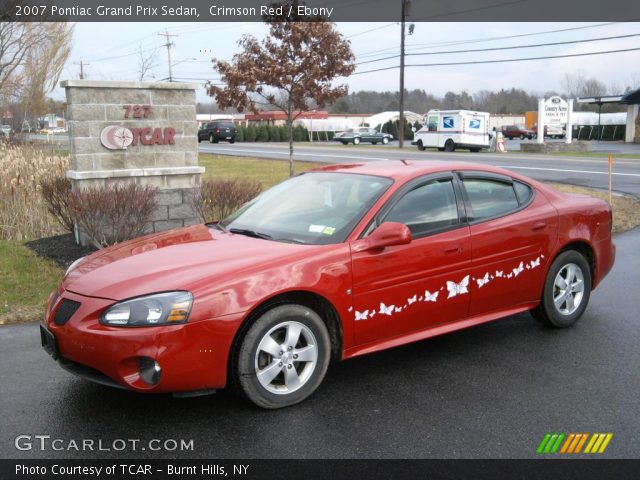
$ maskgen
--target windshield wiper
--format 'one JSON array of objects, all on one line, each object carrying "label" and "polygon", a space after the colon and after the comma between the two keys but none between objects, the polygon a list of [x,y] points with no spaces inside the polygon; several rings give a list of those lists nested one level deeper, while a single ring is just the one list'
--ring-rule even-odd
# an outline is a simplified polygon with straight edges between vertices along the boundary
[{"label": "windshield wiper", "polygon": [[239,234],[251,237],[269,240],[273,240],[273,237],[267,234],[248,229],[231,228],[228,231],[235,234]]}]

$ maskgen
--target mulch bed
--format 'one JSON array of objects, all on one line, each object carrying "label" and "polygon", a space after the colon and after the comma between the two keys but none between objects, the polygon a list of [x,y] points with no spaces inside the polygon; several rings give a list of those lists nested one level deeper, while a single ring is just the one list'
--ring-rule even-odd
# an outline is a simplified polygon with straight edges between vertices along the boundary
[{"label": "mulch bed", "polygon": [[61,267],[65,269],[75,260],[89,254],[97,249],[93,247],[84,247],[76,244],[73,234],[65,234],[33,240],[24,244],[39,256],[53,260]]}]

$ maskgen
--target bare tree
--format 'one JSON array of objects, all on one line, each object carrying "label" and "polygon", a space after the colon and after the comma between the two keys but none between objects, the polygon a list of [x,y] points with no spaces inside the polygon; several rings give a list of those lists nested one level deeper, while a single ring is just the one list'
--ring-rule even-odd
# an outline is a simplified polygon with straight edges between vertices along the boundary
[{"label": "bare tree", "polygon": [[155,49],[146,55],[142,45],[140,43],[138,50],[138,80],[143,82],[148,75],[152,78],[154,77],[150,74],[153,69],[157,66],[156,53]]},{"label": "bare tree", "polygon": [[13,71],[19,79],[18,102],[22,104],[26,119],[33,118],[45,113],[48,106],[47,101],[47,95],[55,89],[65,64],[71,52],[71,43],[73,31],[73,26],[68,23],[56,23],[52,22],[44,24],[45,38],[37,44],[32,46],[25,55],[19,68]]},{"label": "bare tree", "polygon": [[11,94],[13,89],[18,85],[17,76],[29,52],[47,39],[48,32],[45,23],[14,22],[10,17],[7,21],[0,22],[0,91],[4,94]]}]

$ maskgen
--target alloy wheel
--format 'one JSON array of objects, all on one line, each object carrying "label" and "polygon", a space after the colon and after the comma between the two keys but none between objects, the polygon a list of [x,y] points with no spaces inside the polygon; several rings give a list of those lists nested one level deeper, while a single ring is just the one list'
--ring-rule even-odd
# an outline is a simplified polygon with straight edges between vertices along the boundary
[{"label": "alloy wheel", "polygon": [[584,296],[584,276],[581,268],[574,263],[568,263],[559,270],[554,280],[553,295],[553,302],[557,311],[563,315],[572,315],[580,306]]},{"label": "alloy wheel", "polygon": [[257,379],[263,388],[274,394],[289,394],[301,388],[311,377],[316,367],[318,359],[318,351],[316,339],[310,328],[296,321],[286,321],[275,326],[266,333],[260,341],[255,356],[255,371]]}]

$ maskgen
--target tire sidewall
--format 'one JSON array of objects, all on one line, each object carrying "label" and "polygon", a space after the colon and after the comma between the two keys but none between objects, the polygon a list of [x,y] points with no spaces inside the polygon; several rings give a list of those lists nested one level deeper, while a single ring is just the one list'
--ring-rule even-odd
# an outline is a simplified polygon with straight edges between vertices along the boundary
[{"label": "tire sidewall", "polygon": [[[587,308],[590,297],[592,280],[591,277],[591,271],[587,262],[581,254],[575,251],[571,250],[563,252],[557,256],[549,269],[545,282],[542,302],[542,306],[548,323],[555,327],[564,328],[573,325],[582,315]],[[553,292],[555,279],[558,273],[563,267],[569,263],[573,263],[579,266],[582,271],[584,282],[584,288],[582,301],[578,309],[570,315],[563,315],[558,312],[553,301]]]},{"label": "tire sidewall", "polygon": [[[304,400],[314,392],[323,380],[329,364],[331,351],[329,334],[325,325],[319,315],[312,310],[302,305],[288,304],[275,307],[265,313],[256,320],[246,333],[238,350],[237,367],[235,374],[244,395],[257,405],[264,408],[273,409],[294,405]],[[269,330],[278,324],[287,321],[296,321],[304,325],[311,330],[317,342],[318,356],[315,369],[308,381],[299,389],[289,394],[275,394],[265,389],[258,380],[255,370],[255,357],[260,341]]]}]

